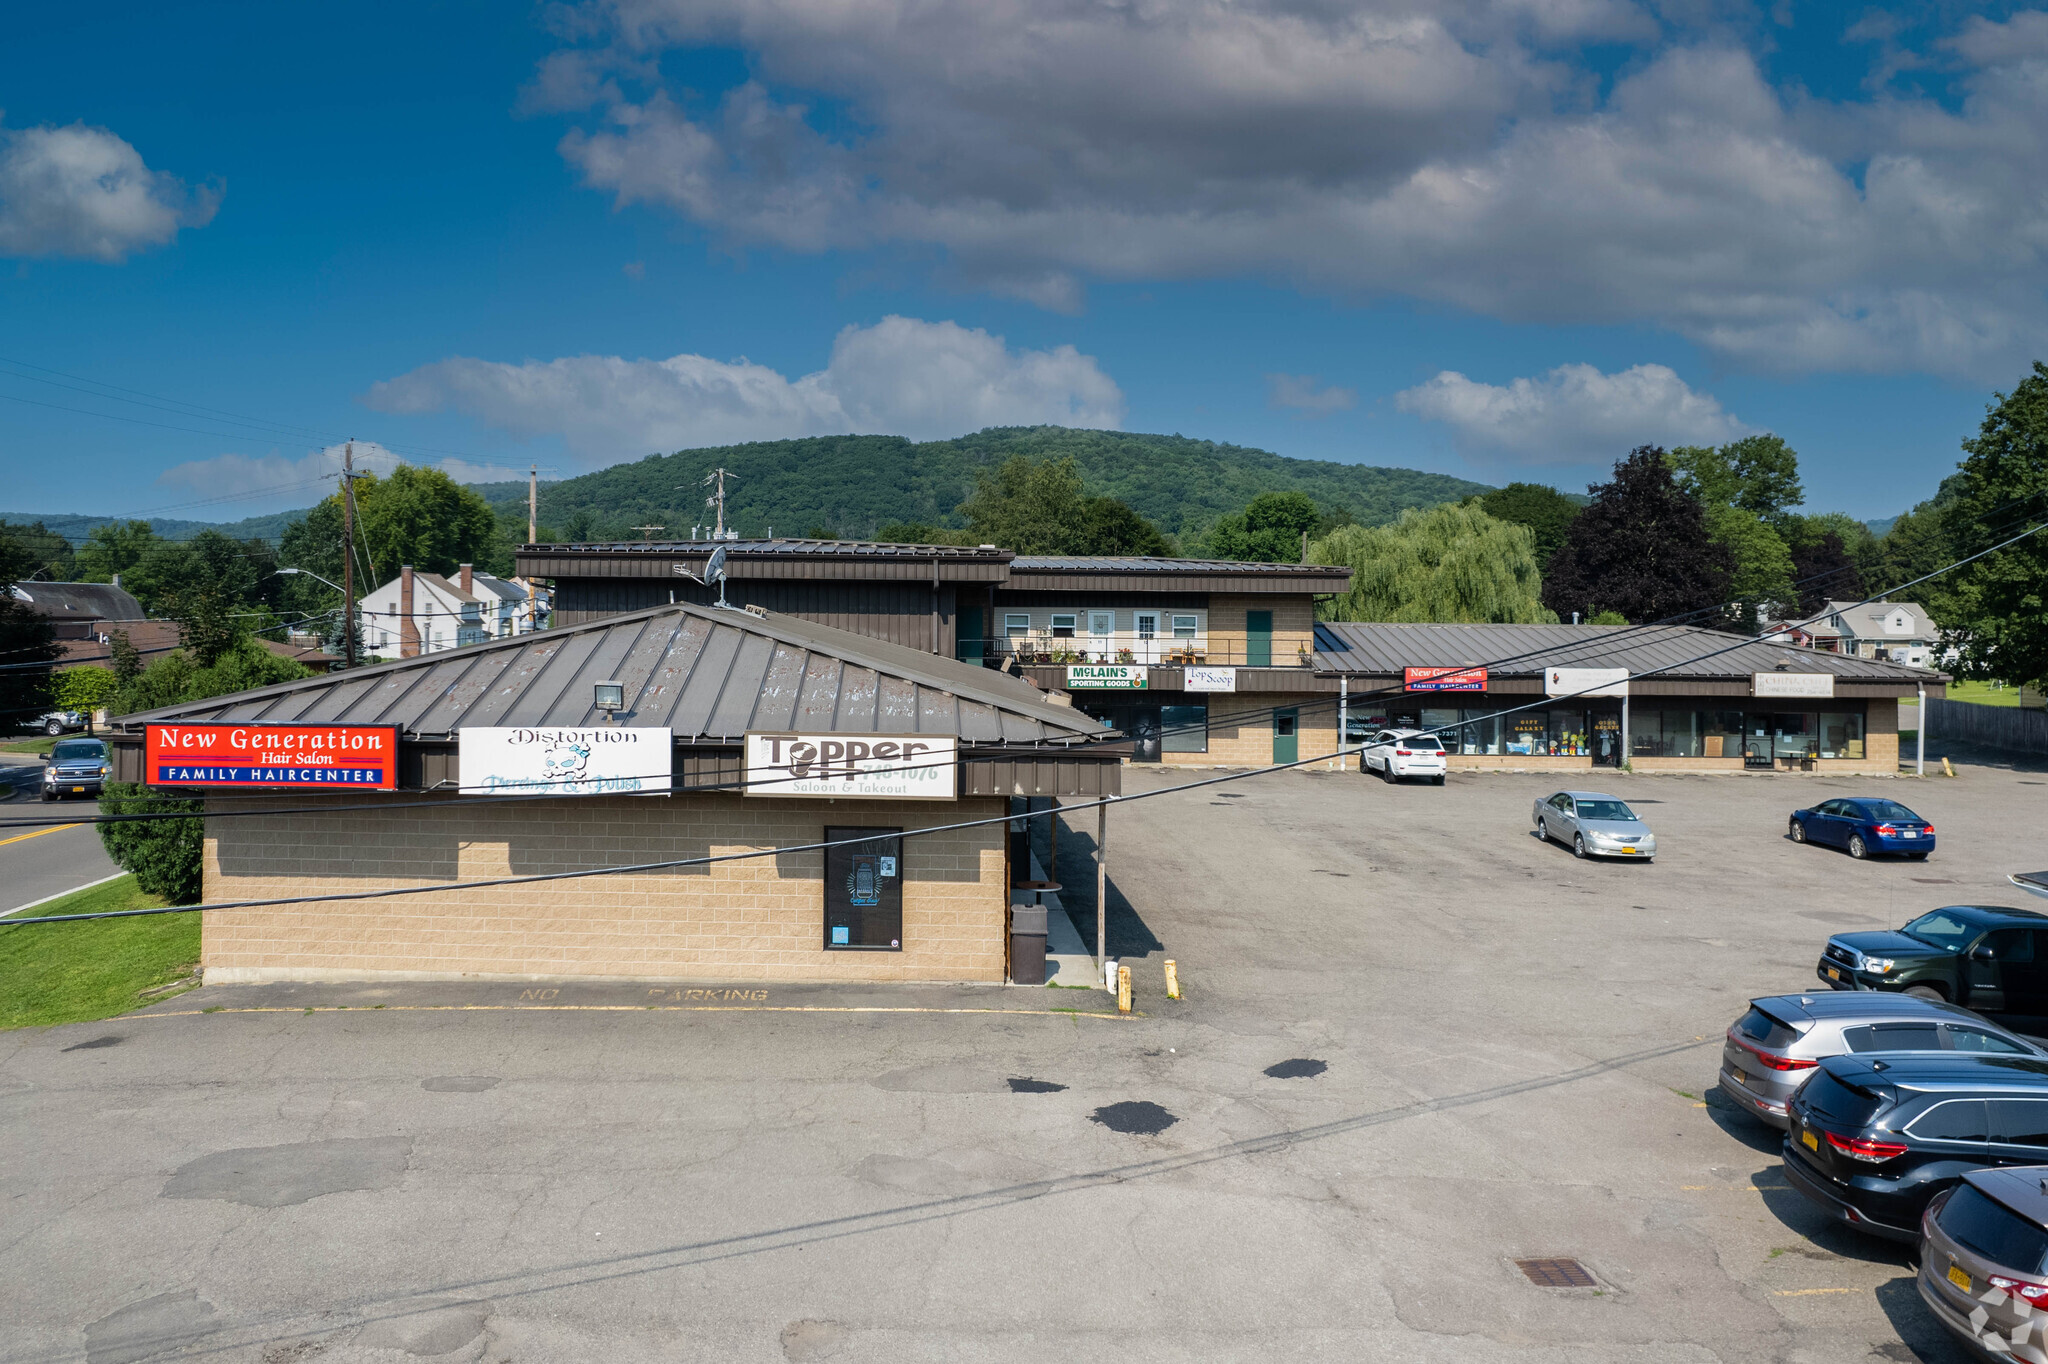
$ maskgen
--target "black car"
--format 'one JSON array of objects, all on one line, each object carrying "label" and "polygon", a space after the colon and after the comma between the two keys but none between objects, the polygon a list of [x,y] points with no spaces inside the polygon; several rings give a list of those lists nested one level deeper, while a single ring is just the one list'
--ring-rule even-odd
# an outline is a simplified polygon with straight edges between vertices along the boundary
[{"label": "black car", "polygon": [[1909,1243],[1919,1238],[1921,1217],[1930,1201],[1971,1170],[2010,1165],[2036,1165],[2048,1160],[2048,1059],[1935,1051],[1843,1055],[1824,1060],[1790,1103],[1788,1134],[1783,1149],[1783,1168],[1793,1187],[1857,1230]]},{"label": "black car", "polygon": [[1876,798],[1828,800],[1815,807],[1794,811],[1789,820],[1788,835],[1795,843],[1811,843],[1844,848],[1852,858],[1864,859],[1874,854],[1897,854],[1923,861],[1936,847],[1934,825],[1895,800]]},{"label": "black car", "polygon": [[1900,929],[1832,934],[1817,966],[1817,976],[1831,988],[1901,991],[1930,999],[1943,999],[1978,1012],[2048,1018],[2048,916],[2034,911],[1994,906],[1948,906],[1919,916]]}]

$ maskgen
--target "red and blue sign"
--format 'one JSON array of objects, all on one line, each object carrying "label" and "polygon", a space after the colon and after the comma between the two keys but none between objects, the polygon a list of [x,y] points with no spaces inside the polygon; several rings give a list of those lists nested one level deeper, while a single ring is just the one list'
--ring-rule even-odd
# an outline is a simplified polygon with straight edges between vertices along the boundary
[{"label": "red and blue sign", "polygon": [[255,788],[283,790],[396,790],[397,730],[392,727],[305,724],[149,724],[145,741],[146,784],[154,786]]},{"label": "red and blue sign", "polygon": [[1409,692],[1482,692],[1486,689],[1487,671],[1485,667],[1406,667],[1404,671],[1404,689]]}]

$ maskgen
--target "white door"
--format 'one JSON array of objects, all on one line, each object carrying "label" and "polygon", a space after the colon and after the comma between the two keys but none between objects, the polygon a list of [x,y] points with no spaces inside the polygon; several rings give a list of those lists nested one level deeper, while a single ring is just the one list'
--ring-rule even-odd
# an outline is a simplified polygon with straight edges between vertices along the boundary
[{"label": "white door", "polygon": [[1137,661],[1149,665],[1156,664],[1158,660],[1159,613],[1155,612],[1136,612],[1134,618],[1136,640],[1135,651]]}]

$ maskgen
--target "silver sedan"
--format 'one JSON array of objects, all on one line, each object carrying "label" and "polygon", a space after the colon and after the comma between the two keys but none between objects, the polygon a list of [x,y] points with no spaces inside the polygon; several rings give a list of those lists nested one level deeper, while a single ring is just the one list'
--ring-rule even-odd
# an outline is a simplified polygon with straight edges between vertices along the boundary
[{"label": "silver sedan", "polygon": [[1657,844],[1653,833],[1623,800],[1605,793],[1561,791],[1535,801],[1531,817],[1541,838],[1570,846],[1577,857],[1610,856],[1643,861],[1654,860]]}]

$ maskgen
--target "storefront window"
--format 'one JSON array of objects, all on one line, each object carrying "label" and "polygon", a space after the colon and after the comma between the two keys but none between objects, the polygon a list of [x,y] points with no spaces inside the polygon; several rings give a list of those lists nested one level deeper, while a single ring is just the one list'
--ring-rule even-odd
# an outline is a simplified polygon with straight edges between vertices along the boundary
[{"label": "storefront window", "polygon": [[1490,709],[1464,708],[1461,712],[1462,723],[1459,735],[1459,751],[1468,754],[1497,755],[1501,752],[1500,737],[1500,723],[1496,713]]},{"label": "storefront window", "polygon": [[1168,705],[1161,708],[1162,732],[1162,751],[1176,753],[1207,753],[1207,704],[1189,705]]},{"label": "storefront window", "polygon": [[1420,728],[1435,731],[1444,749],[1451,754],[1463,751],[1458,730],[1459,713],[1457,709],[1441,708],[1423,708],[1420,713]]},{"label": "storefront window", "polygon": [[1711,720],[1711,715],[1687,709],[1633,707],[1630,716],[1630,744],[1632,757],[1696,757],[1701,755],[1700,731],[1703,722]]},{"label": "storefront window", "polygon": [[1817,716],[1811,712],[1774,712],[1770,717],[1774,757],[1808,757],[1818,755]]},{"label": "storefront window", "polygon": [[1835,711],[1821,712],[1818,717],[1819,728],[1820,758],[1861,759],[1865,756],[1864,729],[1864,715],[1860,707],[1854,711]]},{"label": "storefront window", "polygon": [[1577,708],[1567,710],[1553,708],[1548,712],[1549,732],[1549,753],[1554,756],[1591,756],[1592,749],[1585,710]]},{"label": "storefront window", "polygon": [[1522,711],[1502,718],[1500,724],[1503,731],[1503,745],[1507,754],[1532,755],[1549,753],[1550,734],[1547,713],[1542,711]]}]

